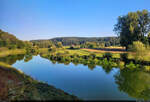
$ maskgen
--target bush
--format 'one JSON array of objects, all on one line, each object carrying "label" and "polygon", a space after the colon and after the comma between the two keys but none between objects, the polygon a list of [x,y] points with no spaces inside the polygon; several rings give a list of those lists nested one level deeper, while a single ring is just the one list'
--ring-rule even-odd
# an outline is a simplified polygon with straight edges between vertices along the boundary
[{"label": "bush", "polygon": [[146,50],[146,48],[144,44],[142,42],[138,41],[134,41],[133,43],[134,44],[130,46],[130,50],[134,52],[141,52]]},{"label": "bush", "polygon": [[142,42],[138,41],[133,42],[133,43],[132,47],[131,45],[129,49],[131,50],[129,51],[131,51],[135,54],[132,54],[135,59],[138,60],[144,60],[144,56],[146,56],[147,52],[147,50],[145,46]]},{"label": "bush", "polygon": [[139,66],[138,64],[136,65],[131,61],[130,63],[126,65],[126,68],[132,69],[136,69],[140,67]]},{"label": "bush", "polygon": [[105,53],[103,56],[103,58],[107,58],[108,59],[112,58],[112,53]]}]

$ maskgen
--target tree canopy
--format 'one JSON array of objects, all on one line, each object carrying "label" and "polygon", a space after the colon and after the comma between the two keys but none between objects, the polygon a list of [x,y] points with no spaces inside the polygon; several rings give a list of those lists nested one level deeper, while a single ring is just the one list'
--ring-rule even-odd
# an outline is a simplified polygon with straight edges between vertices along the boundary
[{"label": "tree canopy", "polygon": [[0,29],[0,47],[6,47],[10,49],[19,48],[24,48],[25,47],[25,43],[22,41],[18,39],[13,35],[3,31]]},{"label": "tree canopy", "polygon": [[[100,44],[100,46],[104,46],[102,45],[107,46],[119,46],[120,45],[120,41],[118,40],[121,40],[117,37],[56,37],[58,38],[54,38],[47,40],[44,41],[52,41],[56,46],[58,42],[61,42],[63,46],[67,46],[70,45],[68,46],[75,45],[82,45],[82,46],[86,45],[86,42],[95,43]],[[32,43],[37,42],[41,42],[44,40],[31,40],[31,42],[34,42]]]},{"label": "tree canopy", "polygon": [[148,35],[150,32],[150,13],[146,10],[141,10],[143,11],[131,12],[130,12],[126,15],[120,16],[119,15],[117,24],[115,24],[114,30],[118,35],[120,38],[120,43],[121,45],[126,47],[128,50],[128,45],[132,44],[134,40],[135,41],[140,41],[144,43],[145,44],[149,43],[148,42]]}]

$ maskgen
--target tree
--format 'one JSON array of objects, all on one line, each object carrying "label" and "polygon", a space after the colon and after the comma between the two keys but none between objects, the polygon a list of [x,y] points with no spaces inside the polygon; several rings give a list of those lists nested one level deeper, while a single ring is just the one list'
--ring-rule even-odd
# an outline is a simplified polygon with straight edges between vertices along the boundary
[{"label": "tree", "polygon": [[114,30],[119,37],[120,37],[120,41],[121,45],[126,47],[126,49],[128,49],[128,45],[132,44],[134,40],[135,41],[140,41],[144,43],[145,45],[148,41],[148,37],[147,36],[150,31],[150,13],[146,10],[142,10],[144,11],[130,12],[126,15],[117,17],[119,18],[118,19],[117,25],[116,23],[115,25]]},{"label": "tree", "polygon": [[51,41],[47,40],[38,40],[40,41],[36,40],[38,41],[32,41],[33,45],[34,46],[38,46],[40,48],[50,48],[54,45]]},{"label": "tree", "polygon": [[10,49],[20,48],[24,48],[25,47],[25,43],[22,41],[18,39],[13,35],[8,33],[1,30],[0,31],[0,47],[6,47]]}]

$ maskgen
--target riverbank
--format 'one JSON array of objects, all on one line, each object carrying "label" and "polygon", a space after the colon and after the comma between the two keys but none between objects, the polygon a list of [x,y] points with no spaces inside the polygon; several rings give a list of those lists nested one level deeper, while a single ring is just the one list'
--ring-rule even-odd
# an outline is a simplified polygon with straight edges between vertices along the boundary
[{"label": "riverbank", "polygon": [[23,72],[16,69],[7,64],[0,62],[0,91],[0,101],[13,101],[24,100],[22,101],[29,100],[78,100],[78,98],[77,97],[73,95],[69,95],[69,94],[59,89],[57,89],[53,86],[49,85],[46,83],[40,82],[36,80],[35,80],[29,76],[25,75]]},{"label": "riverbank", "polygon": [[73,63],[76,65],[78,64],[82,64],[86,65],[91,69],[95,68],[97,64],[98,65],[102,66],[107,69],[111,69],[115,67],[115,68],[119,68],[124,69],[122,68],[135,69],[143,69],[145,71],[150,71],[150,69],[149,64],[150,66],[150,61],[142,60],[137,60],[133,59],[132,54],[133,53],[109,53],[93,52],[83,49],[60,49],[62,50],[57,50],[54,52],[52,52],[40,54],[42,56],[40,57],[46,58],[50,60],[54,63],[59,62],[57,63],[62,63],[66,64]]}]

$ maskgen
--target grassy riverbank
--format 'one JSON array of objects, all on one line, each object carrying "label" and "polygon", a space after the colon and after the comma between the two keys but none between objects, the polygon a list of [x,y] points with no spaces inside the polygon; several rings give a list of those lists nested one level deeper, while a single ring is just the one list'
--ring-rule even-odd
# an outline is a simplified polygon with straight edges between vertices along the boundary
[{"label": "grassy riverbank", "polygon": [[7,64],[0,62],[0,96],[0,101],[6,101],[23,100],[78,100],[78,98],[76,96],[70,95],[59,89],[56,89],[56,88],[52,86],[47,84],[47,83],[40,82],[33,79],[29,76],[25,75],[23,72],[16,69]]}]

